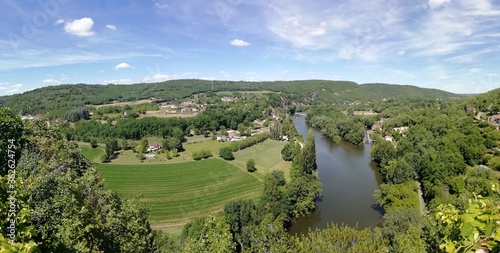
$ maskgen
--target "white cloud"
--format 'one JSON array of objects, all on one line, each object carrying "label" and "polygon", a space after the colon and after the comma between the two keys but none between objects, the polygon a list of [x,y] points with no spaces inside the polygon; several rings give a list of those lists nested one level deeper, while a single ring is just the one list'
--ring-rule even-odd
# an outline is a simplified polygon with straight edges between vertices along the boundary
[{"label": "white cloud", "polygon": [[131,84],[132,82],[132,80],[128,78],[121,78],[123,79],[119,79],[105,80],[104,79],[103,84]]},{"label": "white cloud", "polygon": [[8,95],[21,92],[25,89],[21,89],[25,86],[23,84],[17,83],[4,82],[0,82],[0,95]]},{"label": "white cloud", "polygon": [[92,30],[92,26],[94,25],[94,20],[93,22],[92,18],[84,17],[85,18],[78,19],[71,22],[66,22],[64,28],[66,33],[67,33],[82,37],[91,36],[95,34]]},{"label": "white cloud", "polygon": [[55,25],[63,24],[64,22],[64,20],[62,19],[58,19],[55,23]]},{"label": "white cloud", "polygon": [[116,30],[116,26],[111,24],[107,24],[106,27],[107,28],[111,30]]},{"label": "white cloud", "polygon": [[221,71],[219,72],[222,77],[227,79],[231,77],[230,73],[229,73],[225,71]]},{"label": "white cloud", "polygon": [[405,55],[406,51],[404,50],[400,50],[402,51],[398,51],[397,54],[398,55],[402,56]]},{"label": "white cloud", "polygon": [[50,79],[45,79],[41,81],[45,84],[54,85],[61,84],[61,82],[60,81],[55,79],[49,78]]},{"label": "white cloud", "polygon": [[428,2],[429,6],[431,9],[435,9],[443,5],[443,4],[451,2],[451,0],[429,0]]},{"label": "white cloud", "polygon": [[151,75],[153,76],[148,76],[143,79],[144,82],[148,83],[157,82],[161,82],[169,80],[178,79],[179,79],[179,76],[175,75],[170,75],[155,73],[157,74]]},{"label": "white cloud", "polygon": [[237,39],[233,39],[235,40],[231,40],[229,43],[232,45],[241,47],[245,46],[249,46],[250,44],[247,42],[243,40]]},{"label": "white cloud", "polygon": [[121,64],[117,64],[114,68],[117,70],[129,68],[132,68],[132,66],[127,63],[119,63]]},{"label": "white cloud", "polygon": [[480,68],[471,68],[469,71],[472,73],[478,73],[482,71],[482,69]]}]

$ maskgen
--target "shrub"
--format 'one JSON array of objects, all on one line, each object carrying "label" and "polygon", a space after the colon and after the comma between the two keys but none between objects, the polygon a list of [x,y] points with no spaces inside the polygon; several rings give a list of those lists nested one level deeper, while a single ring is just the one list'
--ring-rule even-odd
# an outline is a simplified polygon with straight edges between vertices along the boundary
[{"label": "shrub", "polygon": [[247,170],[248,172],[252,172],[256,171],[255,165],[255,161],[251,158],[246,162]]},{"label": "shrub", "polygon": [[219,152],[220,157],[221,157],[226,160],[234,160],[234,156],[230,147],[222,147]]}]

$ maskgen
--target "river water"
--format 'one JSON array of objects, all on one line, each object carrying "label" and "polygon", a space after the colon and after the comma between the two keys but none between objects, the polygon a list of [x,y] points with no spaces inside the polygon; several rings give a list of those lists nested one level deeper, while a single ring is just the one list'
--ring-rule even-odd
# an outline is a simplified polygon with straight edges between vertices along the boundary
[{"label": "river water", "polygon": [[[382,181],[378,168],[375,163],[371,161],[370,152],[371,148],[371,144],[359,145],[354,145],[344,141],[338,144],[332,143],[318,131],[313,129],[315,137],[316,151],[319,178],[323,185],[322,190],[322,197],[316,201],[317,208],[311,215],[297,220],[293,223],[289,232],[293,235],[302,233],[306,234],[310,228],[313,230],[317,228],[326,228],[329,223],[345,224],[354,227],[357,225],[360,229],[368,227],[375,227],[378,223],[380,219],[382,210],[377,204],[373,194]],[[304,116],[294,118],[295,125],[298,131],[306,140],[308,128]]]}]

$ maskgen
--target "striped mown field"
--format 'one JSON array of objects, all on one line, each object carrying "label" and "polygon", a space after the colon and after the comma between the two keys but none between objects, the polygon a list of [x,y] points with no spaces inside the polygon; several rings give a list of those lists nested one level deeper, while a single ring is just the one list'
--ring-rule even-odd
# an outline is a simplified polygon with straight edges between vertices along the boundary
[{"label": "striped mown field", "polygon": [[149,219],[153,228],[174,232],[179,232],[183,225],[196,217],[220,211],[228,201],[241,198],[248,199],[257,199],[262,193],[263,185],[257,178],[220,159],[212,158],[213,159],[173,164],[139,165],[101,164],[96,165],[103,178],[108,189],[128,197],[139,197],[150,209]]}]

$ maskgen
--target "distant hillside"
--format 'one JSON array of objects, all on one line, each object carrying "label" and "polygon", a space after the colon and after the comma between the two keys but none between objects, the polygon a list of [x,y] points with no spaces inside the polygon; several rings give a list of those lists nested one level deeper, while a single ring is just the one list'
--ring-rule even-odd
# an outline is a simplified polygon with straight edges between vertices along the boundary
[{"label": "distant hillside", "polygon": [[378,83],[366,83],[359,86],[375,95],[379,98],[409,98],[407,97],[416,98],[443,98],[462,97],[459,95],[444,91],[436,89],[426,89],[414,86],[408,85],[399,85],[391,84],[393,85]]},{"label": "distant hillside", "polygon": [[500,88],[498,89],[492,90],[486,93],[477,95],[470,97],[468,97],[462,101],[464,107],[475,107],[478,111],[494,113],[499,113],[500,111]]},{"label": "distant hillside", "polygon": [[0,97],[0,104],[5,107],[9,107],[19,114],[35,114],[42,113],[54,117],[60,116],[69,110],[91,104],[96,105],[110,103],[114,101],[132,101],[154,97],[160,101],[169,101],[189,97],[195,94],[212,91],[247,91],[266,90],[280,92],[285,96],[297,102],[312,103],[319,103],[324,102],[329,103],[359,100],[360,101],[368,101],[383,98],[427,98],[431,99],[455,97],[459,95],[432,89],[425,89],[412,86],[381,84],[367,84],[359,85],[353,82],[345,81],[314,80],[262,82],[226,81],[188,80],[172,80],[159,83],[143,83],[131,85],[94,85],[84,84],[64,85],[45,87],[19,94]]}]

